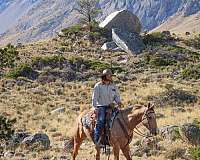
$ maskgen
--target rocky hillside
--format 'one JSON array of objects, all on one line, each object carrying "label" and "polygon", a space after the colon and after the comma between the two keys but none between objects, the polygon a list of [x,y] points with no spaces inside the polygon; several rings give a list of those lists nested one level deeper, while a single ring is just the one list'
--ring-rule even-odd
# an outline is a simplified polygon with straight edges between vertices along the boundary
[{"label": "rocky hillside", "polygon": [[[73,11],[73,7],[76,5],[74,0],[55,0],[57,1],[49,0],[14,0],[10,1],[4,0],[0,0],[0,21],[5,23],[0,23],[0,32],[1,36],[0,40],[0,44],[12,42],[28,42],[46,38],[54,36],[57,31],[64,27],[70,26],[77,21],[77,14]],[[100,21],[104,19],[109,14],[116,10],[127,9],[134,13],[139,17],[141,21],[143,26],[143,30],[150,30],[158,26],[165,21],[170,17],[177,13],[182,12],[185,16],[189,16],[196,13],[200,10],[200,0],[176,0],[171,3],[171,1],[155,0],[123,0],[125,1],[117,0],[100,0],[99,4],[103,11],[101,15],[99,15],[98,20]]]},{"label": "rocky hillside", "polygon": [[[99,77],[103,69],[111,67],[115,75],[113,78],[120,92],[124,106],[139,104],[145,104],[149,101],[155,104],[155,108],[159,131],[159,135],[151,139],[141,137],[135,133],[132,143],[130,145],[132,159],[160,160],[175,159],[196,160],[200,152],[199,147],[194,146],[200,144],[200,77],[200,55],[199,48],[200,38],[192,39],[188,43],[182,44],[184,40],[178,39],[167,33],[156,33],[142,36],[145,46],[145,48],[141,54],[136,56],[120,51],[104,51],[100,49],[106,39],[101,32],[93,32],[93,38],[89,39],[85,36],[87,32],[86,28],[74,26],[63,30],[65,36],[48,40],[23,45],[19,44],[15,47],[9,45],[4,48],[0,48],[0,58],[6,61],[0,64],[0,142],[0,159],[10,160],[21,159],[36,160],[34,159],[57,160],[67,160],[71,159],[70,153],[63,151],[63,143],[68,140],[73,133],[73,127],[77,116],[83,111],[91,108],[91,97],[93,88]],[[84,160],[84,159],[93,160],[95,155],[94,146],[91,141],[85,141],[82,145],[77,159]],[[146,135],[147,131],[142,125],[138,128]],[[106,155],[102,155],[102,159],[107,159]],[[120,155],[120,160],[124,160],[124,156]],[[111,159],[113,159],[113,153],[111,153]]]}]

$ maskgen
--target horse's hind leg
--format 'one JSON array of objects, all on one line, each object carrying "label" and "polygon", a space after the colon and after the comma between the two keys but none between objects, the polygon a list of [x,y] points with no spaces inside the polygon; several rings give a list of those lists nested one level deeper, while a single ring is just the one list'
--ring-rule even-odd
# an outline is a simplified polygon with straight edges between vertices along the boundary
[{"label": "horse's hind leg", "polygon": [[100,148],[96,147],[96,160],[100,160]]},{"label": "horse's hind leg", "polygon": [[72,157],[73,157],[73,160],[75,160],[77,155],[78,155],[78,151],[80,147],[81,143],[75,143],[74,145],[74,149]]},{"label": "horse's hind leg", "polygon": [[121,148],[122,151],[127,160],[132,160],[131,156],[130,155],[130,149],[128,144],[125,148]]}]

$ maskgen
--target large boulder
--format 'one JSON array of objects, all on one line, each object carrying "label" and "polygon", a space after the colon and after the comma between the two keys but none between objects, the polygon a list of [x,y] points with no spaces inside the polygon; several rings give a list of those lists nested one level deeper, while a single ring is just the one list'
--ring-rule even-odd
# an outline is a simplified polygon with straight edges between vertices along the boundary
[{"label": "large boulder", "polygon": [[30,147],[34,145],[36,143],[41,143],[41,145],[42,145],[44,149],[48,149],[50,146],[50,140],[48,136],[48,135],[41,133],[37,133],[35,134],[27,137],[22,141],[22,145],[27,146],[25,147]]},{"label": "large boulder", "polygon": [[139,34],[135,33],[133,33],[125,31],[122,32],[122,30],[117,28],[113,28],[112,31],[112,38],[114,42],[115,42],[117,46],[123,50],[128,53],[134,54],[138,54],[141,53],[141,52],[145,47],[143,42]]},{"label": "large boulder", "polygon": [[137,16],[132,13],[132,12],[125,10],[122,10],[111,13],[106,19],[98,25],[100,26],[98,27],[105,28],[111,31],[113,27],[114,28],[118,28],[122,30],[123,31],[136,33],[140,33],[141,29],[141,25],[140,21]]},{"label": "large boulder", "polygon": [[200,145],[200,130],[196,125],[189,123],[187,124],[185,124],[180,127],[180,132],[182,139],[193,145]]}]

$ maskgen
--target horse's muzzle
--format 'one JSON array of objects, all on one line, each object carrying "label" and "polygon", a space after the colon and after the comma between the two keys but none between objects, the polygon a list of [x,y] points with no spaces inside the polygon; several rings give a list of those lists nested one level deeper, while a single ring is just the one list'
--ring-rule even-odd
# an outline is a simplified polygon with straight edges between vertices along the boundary
[{"label": "horse's muzzle", "polygon": [[158,133],[156,128],[151,129],[151,132],[150,133],[155,136],[158,134],[156,133]]}]

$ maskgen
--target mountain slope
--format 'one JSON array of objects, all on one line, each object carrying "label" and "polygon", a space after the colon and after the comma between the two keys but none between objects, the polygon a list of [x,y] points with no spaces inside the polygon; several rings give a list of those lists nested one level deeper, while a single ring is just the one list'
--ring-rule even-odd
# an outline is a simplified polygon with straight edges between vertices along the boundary
[{"label": "mountain slope", "polygon": [[185,35],[186,32],[194,33],[200,33],[200,12],[197,13],[186,17],[182,14],[176,15],[170,18],[164,23],[158,27],[153,30],[154,31],[161,31],[168,30],[174,33],[179,34],[182,36]]},{"label": "mountain slope", "polygon": [[[78,18],[77,19],[78,14],[73,11],[73,7],[77,4],[72,0],[14,0],[10,1],[6,0],[0,0],[0,15],[0,21],[6,23],[0,23],[0,44],[4,43],[13,42],[28,42],[46,38],[54,36],[56,32],[60,30],[61,28],[69,26],[77,22]],[[108,15],[114,11],[122,9],[126,9],[136,14],[140,19],[142,23],[144,30],[150,30],[158,26],[165,21],[170,17],[180,12],[187,16],[197,13],[200,9],[200,0],[174,0],[172,4],[170,0],[125,0],[124,1],[118,0],[100,0],[99,4],[102,9],[102,14],[98,16],[98,20],[101,21]]]}]

